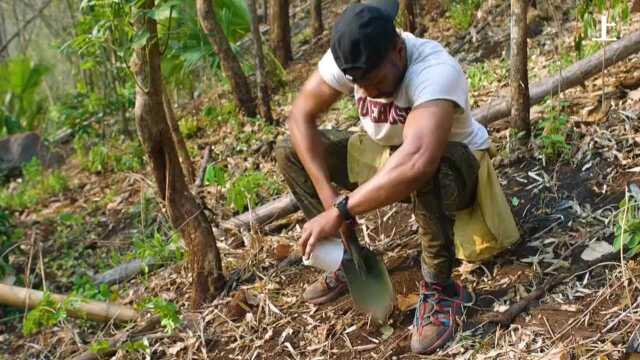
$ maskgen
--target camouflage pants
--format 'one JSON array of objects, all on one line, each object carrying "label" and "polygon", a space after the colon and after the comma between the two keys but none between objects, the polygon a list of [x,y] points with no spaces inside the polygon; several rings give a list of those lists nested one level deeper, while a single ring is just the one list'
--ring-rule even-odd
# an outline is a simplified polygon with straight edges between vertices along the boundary
[{"label": "camouflage pants", "polygon": [[[421,241],[422,253],[421,259],[423,276],[428,282],[445,281],[449,279],[455,263],[453,236],[454,212],[471,206],[475,198],[477,183],[478,162],[473,154],[464,143],[450,142],[442,159],[437,175],[431,179],[426,179],[424,185],[409,196],[419,228],[419,237]],[[290,143],[289,138],[276,144],[275,153],[278,166],[286,182],[308,220],[323,211],[323,206],[308,175]],[[325,146],[327,166],[331,180],[338,187],[348,190],[354,190],[358,185],[349,181],[347,166],[347,148],[350,132],[338,130],[323,130],[322,134]]]}]

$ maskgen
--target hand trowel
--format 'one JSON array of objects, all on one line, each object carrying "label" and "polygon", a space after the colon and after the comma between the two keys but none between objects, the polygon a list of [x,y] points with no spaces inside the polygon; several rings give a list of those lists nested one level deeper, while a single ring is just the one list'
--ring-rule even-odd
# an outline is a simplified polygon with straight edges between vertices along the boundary
[{"label": "hand trowel", "polygon": [[358,243],[357,239],[352,238],[345,241],[346,253],[342,260],[342,266],[351,295],[355,305],[364,312],[371,314],[374,319],[381,323],[385,321],[393,308],[395,296],[393,286],[384,262],[371,250],[362,246]]}]

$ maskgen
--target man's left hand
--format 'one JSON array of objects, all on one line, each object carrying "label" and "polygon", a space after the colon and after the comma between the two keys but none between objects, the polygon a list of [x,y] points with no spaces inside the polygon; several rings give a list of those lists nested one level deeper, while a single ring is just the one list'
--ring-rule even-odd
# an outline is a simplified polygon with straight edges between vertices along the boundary
[{"label": "man's left hand", "polygon": [[337,235],[342,224],[343,224],[343,220],[339,212],[336,208],[330,208],[310,220],[303,226],[302,233],[299,243],[304,257],[308,259],[317,242],[328,237]]}]

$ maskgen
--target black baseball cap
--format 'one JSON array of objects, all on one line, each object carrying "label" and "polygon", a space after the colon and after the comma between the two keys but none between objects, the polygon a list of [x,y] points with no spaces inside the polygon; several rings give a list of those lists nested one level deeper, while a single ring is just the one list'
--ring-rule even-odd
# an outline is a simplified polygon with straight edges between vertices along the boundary
[{"label": "black baseball cap", "polygon": [[381,64],[392,47],[394,40],[397,35],[394,23],[395,18],[398,12],[399,5],[397,0],[371,0],[350,5],[338,18],[333,28],[330,45],[332,54],[339,68],[352,82],[363,78]]}]

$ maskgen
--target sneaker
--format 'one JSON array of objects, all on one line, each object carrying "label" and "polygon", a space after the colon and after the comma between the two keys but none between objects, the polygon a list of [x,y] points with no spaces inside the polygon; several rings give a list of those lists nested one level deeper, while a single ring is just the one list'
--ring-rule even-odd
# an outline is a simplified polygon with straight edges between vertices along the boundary
[{"label": "sneaker", "polygon": [[327,303],[334,300],[348,291],[346,290],[348,289],[344,274],[341,269],[332,273],[328,273],[321,276],[318,280],[307,287],[303,295],[304,300],[312,304],[319,305]]},{"label": "sneaker", "polygon": [[421,292],[420,299],[415,312],[413,327],[411,333],[411,348],[414,353],[423,354],[431,354],[440,348],[453,338],[457,329],[461,329],[463,326],[464,307],[473,303],[473,295],[462,286],[454,282],[456,293],[455,297],[448,297],[444,295],[442,286],[438,284],[428,284],[423,281],[421,285]]}]

